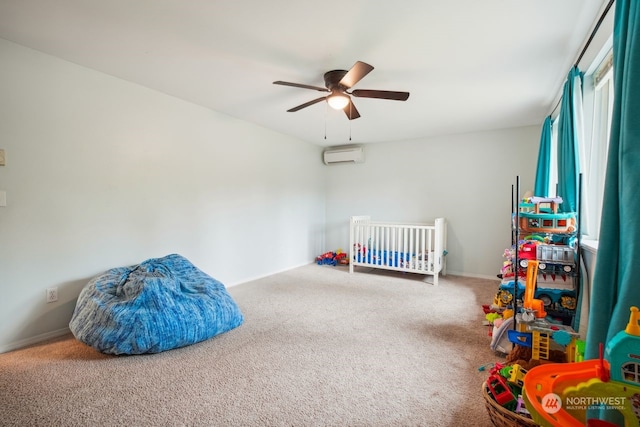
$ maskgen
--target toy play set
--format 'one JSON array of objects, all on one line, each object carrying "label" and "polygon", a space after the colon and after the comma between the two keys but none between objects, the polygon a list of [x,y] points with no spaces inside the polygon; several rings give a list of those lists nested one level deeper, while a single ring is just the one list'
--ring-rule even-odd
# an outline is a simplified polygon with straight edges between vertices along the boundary
[{"label": "toy play set", "polygon": [[[583,360],[584,345],[568,327],[551,323],[533,313],[533,319],[521,316],[519,325],[526,324],[525,332],[509,329],[509,337],[518,350],[529,349],[529,352],[515,351],[510,354],[505,363],[497,363],[492,366],[483,388],[486,406],[495,425],[567,427],[592,426],[613,426],[636,427],[640,425],[640,312],[637,307],[632,307],[627,327],[608,342],[605,352],[596,360]],[[539,304],[534,299],[524,303],[523,314]],[[530,360],[519,359],[525,353]]]},{"label": "toy play set", "polygon": [[600,426],[612,426],[623,425],[627,427],[638,426],[640,418],[640,313],[637,307],[631,307],[630,319],[625,330],[621,331],[607,344],[605,354],[598,359],[562,364],[549,364],[538,366],[529,371],[524,380],[523,395],[526,406],[535,422],[542,426],[576,427],[595,424],[588,416],[590,410],[600,417],[608,419],[623,420],[623,424],[615,423],[596,418]]},{"label": "toy play set", "polygon": [[563,202],[561,197],[548,198],[538,197],[531,197],[525,199],[520,205],[519,224],[519,228],[525,231],[532,232],[551,233],[555,234],[560,233],[573,233],[576,228],[576,214],[572,212],[568,213],[558,213],[558,206]]}]

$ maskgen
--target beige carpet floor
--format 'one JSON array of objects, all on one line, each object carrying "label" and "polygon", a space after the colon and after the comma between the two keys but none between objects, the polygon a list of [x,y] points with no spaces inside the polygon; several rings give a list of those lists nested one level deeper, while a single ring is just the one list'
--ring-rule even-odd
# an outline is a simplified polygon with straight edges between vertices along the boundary
[{"label": "beige carpet floor", "polygon": [[490,350],[481,304],[491,301],[499,281],[443,276],[438,287],[424,282],[422,276],[357,269],[353,276],[343,267],[309,265],[228,289],[246,316],[243,326],[205,342],[159,354],[115,357],[102,354],[68,336],[0,355],[0,426],[467,426],[491,426],[480,391],[487,373],[478,371],[479,366],[499,360]]}]

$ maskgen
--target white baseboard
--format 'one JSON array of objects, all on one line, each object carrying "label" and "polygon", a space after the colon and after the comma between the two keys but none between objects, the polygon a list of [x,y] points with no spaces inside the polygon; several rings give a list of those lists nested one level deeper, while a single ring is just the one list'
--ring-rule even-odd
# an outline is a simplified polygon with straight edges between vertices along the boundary
[{"label": "white baseboard", "polygon": [[230,287],[236,286],[240,284],[246,283],[261,279],[277,274],[292,270],[297,268],[315,263],[315,261],[308,262],[278,270],[258,276],[247,278],[239,282],[225,283],[225,287],[229,288]]},{"label": "white baseboard", "polygon": [[67,327],[57,330],[41,334],[25,339],[17,341],[1,346],[0,347],[0,354],[26,347],[35,344],[70,333],[70,329]]},{"label": "white baseboard", "polygon": [[451,275],[465,277],[484,279],[493,280],[500,282],[500,280],[496,275],[490,276],[486,275],[474,274],[461,272],[448,270],[446,275]]}]

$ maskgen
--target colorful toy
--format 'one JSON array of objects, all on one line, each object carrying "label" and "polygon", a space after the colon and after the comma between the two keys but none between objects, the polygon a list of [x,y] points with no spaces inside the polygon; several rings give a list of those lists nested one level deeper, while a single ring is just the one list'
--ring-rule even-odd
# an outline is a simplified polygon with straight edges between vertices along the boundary
[{"label": "colorful toy", "polygon": [[575,251],[573,247],[567,245],[547,244],[538,244],[536,248],[536,258],[539,262],[539,269],[543,272],[549,274],[560,274],[560,275],[573,272],[575,268]]},{"label": "colorful toy", "polygon": [[575,427],[587,425],[597,425],[595,420],[587,420],[587,409],[591,407],[600,407],[607,411],[616,411],[624,417],[625,426],[638,426],[640,418],[640,313],[637,307],[631,307],[630,319],[625,330],[620,332],[607,344],[604,357],[601,350],[600,358],[581,362],[558,364],[546,364],[535,367],[528,372],[524,379],[523,395],[527,408],[530,412],[534,421],[542,426],[552,426]]},{"label": "colorful toy", "polygon": [[[538,260],[538,275],[534,298],[544,301],[545,310],[552,312],[556,315],[572,315],[577,303],[575,278],[577,274],[576,252],[574,246],[568,244],[552,243],[553,235],[546,233],[544,237],[538,234],[533,234],[526,237],[511,248],[505,250],[503,256],[505,260],[498,277],[503,279],[493,304],[503,307],[509,306],[514,298],[522,300],[529,261]],[[517,255],[518,262],[518,289],[514,293],[514,264]]]},{"label": "colorful toy", "polygon": [[495,305],[483,304],[482,307],[482,309],[485,315],[491,313],[498,313],[503,312],[503,310]]},{"label": "colorful toy", "polygon": [[499,313],[493,312],[494,313],[489,313],[485,315],[486,320],[491,324],[493,325],[494,323],[497,319],[501,319],[502,317]]},{"label": "colorful toy", "polygon": [[518,254],[519,263],[521,267],[526,268],[530,260],[537,260],[537,250],[538,242],[533,240],[523,242],[519,245]]},{"label": "colorful toy", "polygon": [[336,265],[335,257],[336,255],[335,253],[330,251],[316,257],[316,263],[319,265]]},{"label": "colorful toy", "polygon": [[523,414],[527,412],[521,397],[523,380],[522,380],[526,372],[519,364],[507,365],[497,363],[493,365],[486,365],[479,368],[479,370],[484,370],[488,366],[492,366],[489,372],[489,376],[486,383],[488,394],[492,396],[495,401],[506,409]]},{"label": "colorful toy", "polygon": [[510,316],[503,316],[503,323],[494,323],[490,347],[492,350],[503,353],[509,353],[512,344],[532,348],[532,360],[545,362],[550,360],[552,341],[557,344],[557,349],[565,353],[567,361],[575,361],[576,349],[576,339],[578,335],[568,326],[552,323],[546,319],[547,314],[542,300],[534,298],[535,283],[537,275],[537,261],[532,259],[527,272],[527,282],[525,286],[525,295],[522,312],[517,314],[514,329],[513,310],[505,310]]},{"label": "colorful toy", "polygon": [[332,265],[334,266],[338,264],[344,265],[348,265],[349,261],[348,254],[344,252],[340,249],[335,252],[330,251],[316,257],[316,261],[318,265]]},{"label": "colorful toy", "polygon": [[496,402],[502,406],[514,409],[517,404],[517,399],[510,387],[508,386],[505,378],[498,373],[490,375],[486,382],[490,394],[492,395]]},{"label": "colorful toy", "polygon": [[337,249],[335,259],[339,264],[344,265],[348,265],[349,263],[348,254],[344,252],[343,253],[341,249]]},{"label": "colorful toy", "polygon": [[513,329],[514,323],[514,317],[512,316],[508,318],[504,318],[503,322],[498,326],[494,326],[491,336],[492,338],[490,345],[491,350],[500,353],[504,354],[508,354],[512,349],[512,345],[508,337],[508,332]]},{"label": "colorful toy", "polygon": [[578,355],[583,354],[578,348],[578,334],[571,327],[563,325],[550,323],[545,319],[535,319],[523,328],[523,331],[517,330],[509,330],[508,333],[509,340],[514,344],[524,347],[531,348],[531,360],[541,363],[545,363],[551,360],[550,354],[552,350],[559,352],[553,360],[557,360],[562,352],[564,355],[564,360],[568,362],[574,362],[580,360]]},{"label": "colorful toy", "polygon": [[504,308],[510,306],[512,302],[513,298],[513,294],[507,289],[499,289],[494,298],[493,305],[499,308]]},{"label": "colorful toy", "polygon": [[530,418],[530,414],[528,410],[526,409],[526,405],[524,400],[522,396],[521,395],[517,397],[519,398],[518,399],[516,408],[514,412],[516,413],[527,417]]},{"label": "colorful toy", "polygon": [[[561,197],[550,198],[532,197],[524,205],[524,210],[522,203],[519,215],[519,225],[521,229],[530,232],[563,233],[573,233],[576,229],[576,214],[572,212],[568,213],[558,213],[557,208],[563,201]],[[533,203],[533,212],[529,207]]]},{"label": "colorful toy", "polygon": [[[525,298],[523,304],[524,309],[530,311],[536,318],[545,318],[547,314],[544,308],[544,304],[542,300],[534,298],[538,268],[538,260],[529,260],[527,271],[527,276],[525,290]],[[523,313],[523,320],[525,320],[525,316]]]},{"label": "colorful toy", "polygon": [[508,380],[509,382],[514,384],[520,388],[522,388],[524,383],[524,377],[528,371],[518,364],[516,363],[511,366],[510,374]]}]

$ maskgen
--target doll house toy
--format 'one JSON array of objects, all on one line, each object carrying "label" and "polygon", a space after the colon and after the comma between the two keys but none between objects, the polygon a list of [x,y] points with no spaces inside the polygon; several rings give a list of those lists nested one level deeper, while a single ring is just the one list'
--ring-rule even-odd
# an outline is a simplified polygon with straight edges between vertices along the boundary
[{"label": "doll house toy", "polygon": [[524,202],[520,207],[519,218],[519,227],[523,230],[530,232],[563,233],[570,233],[575,231],[576,227],[576,217],[575,213],[558,213],[558,207],[563,201],[561,197],[546,198],[542,197],[531,197]]}]

